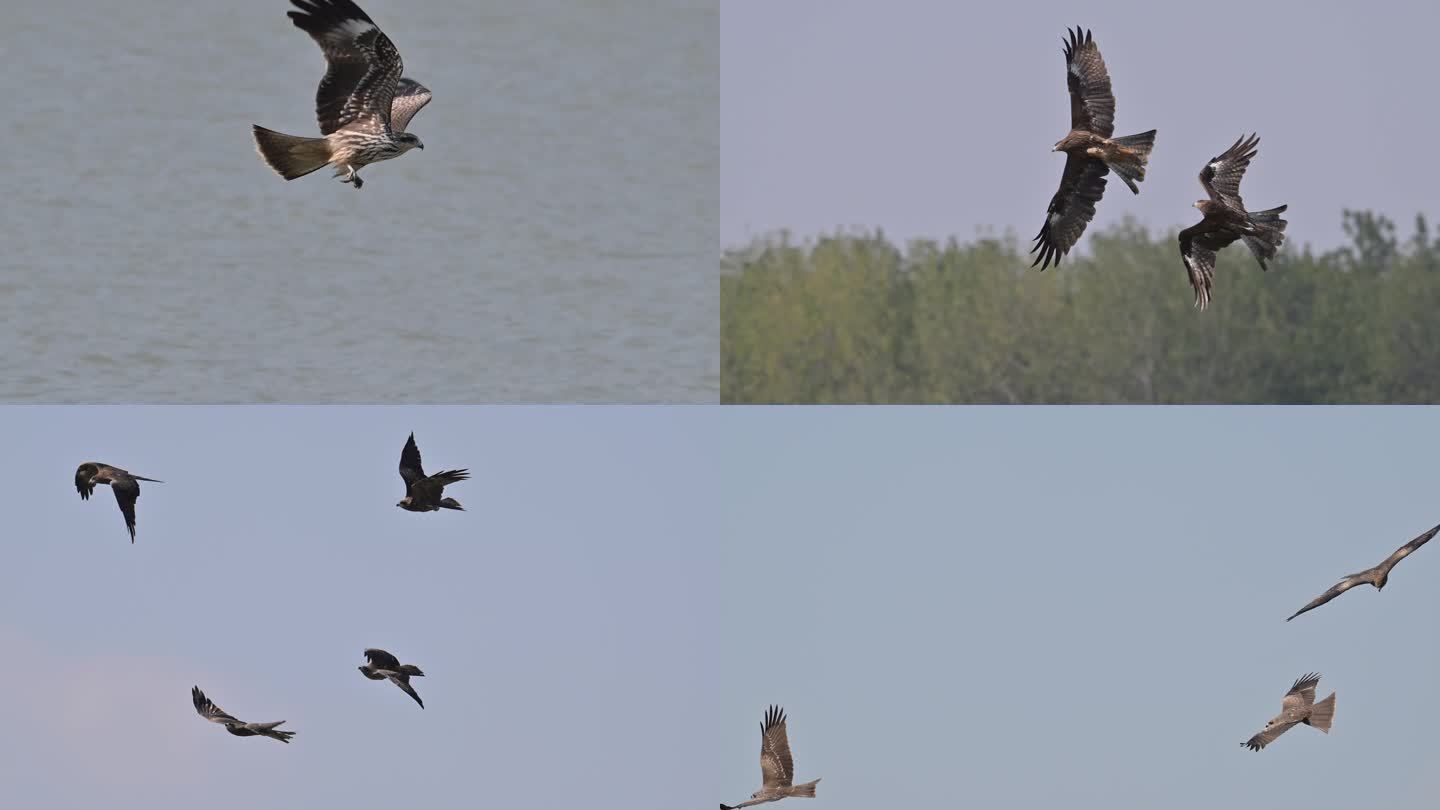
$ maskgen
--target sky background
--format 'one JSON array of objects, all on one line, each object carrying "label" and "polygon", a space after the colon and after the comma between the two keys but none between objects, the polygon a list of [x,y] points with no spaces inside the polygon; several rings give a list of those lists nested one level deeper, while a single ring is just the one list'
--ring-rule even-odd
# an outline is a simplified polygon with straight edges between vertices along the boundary
[{"label": "sky background", "polygon": [[1190,204],[1204,194],[1196,178],[1203,164],[1250,130],[1263,138],[1241,189],[1252,210],[1288,203],[1291,244],[1327,249],[1348,243],[1341,228],[1341,209],[1372,209],[1396,219],[1401,237],[1410,235],[1417,211],[1437,217],[1434,163],[1424,159],[1440,120],[1433,98],[1438,88],[1430,58],[1440,5],[1393,0],[1362,3],[1216,1],[1203,3],[1097,2],[1081,8],[1062,0],[982,5],[933,0],[884,3],[855,0],[724,0],[721,9],[721,243],[730,248],[783,228],[805,237],[849,227],[880,228],[899,240],[1013,233],[1024,240],[1038,231],[1063,169],[1064,157],[1049,150],[1070,128],[1061,40],[1068,26],[1091,28],[1109,69],[1117,99],[1116,136],[1158,128],[1156,146],[1138,199],[1113,177],[1086,236],[1131,216],[1156,229],[1181,227],[1199,219]]},{"label": "sky background", "polygon": [[[1440,547],[1427,546],[1397,565],[1384,592],[1357,589],[1287,624],[1284,619],[1346,574],[1372,566],[1440,520],[1434,457],[1423,438],[1440,431],[1440,410],[1317,408],[731,409],[720,471],[724,484],[720,725],[722,801],[733,802],[759,788],[758,727],[768,703],[786,707],[798,781],[822,778],[814,810],[986,808],[1247,807],[1432,809],[1440,792],[1440,717],[1430,687],[1439,680]],[[1273,717],[1293,680],[1312,670],[1322,674],[1320,697],[1339,691],[1332,734],[1297,726],[1258,754],[1239,746]]]},{"label": "sky background", "polygon": [[[10,507],[0,579],[0,645],[6,650],[6,687],[0,695],[0,777],[8,806],[41,808],[146,807],[150,808],[359,807],[713,807],[718,749],[714,733],[717,535],[711,520],[716,488],[701,410],[576,408],[10,408],[0,411],[9,440],[0,485]],[[468,512],[411,513],[400,510],[399,452],[413,429],[428,472],[467,466],[473,478],[446,489]],[[135,545],[107,488],[83,502],[73,488],[74,468],[87,459],[110,463],[167,483],[142,483]],[[224,710],[246,721],[286,720],[294,742],[235,737],[195,715],[188,690],[197,683]],[[356,671],[370,645],[386,649],[428,673],[414,681],[425,710],[389,683],[368,681]]]}]

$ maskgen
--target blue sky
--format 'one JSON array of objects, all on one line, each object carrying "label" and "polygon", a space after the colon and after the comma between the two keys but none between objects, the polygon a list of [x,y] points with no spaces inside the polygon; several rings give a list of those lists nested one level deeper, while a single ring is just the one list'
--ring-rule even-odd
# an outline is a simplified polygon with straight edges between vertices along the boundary
[{"label": "blue sky", "polygon": [[[8,408],[0,412],[10,438],[0,484],[10,507],[0,579],[0,641],[7,653],[7,686],[0,698],[0,776],[9,806],[63,808],[113,805],[182,808],[387,806],[541,808],[595,806],[669,809],[714,803],[717,750],[714,732],[717,537],[712,519],[716,487],[704,411],[678,408],[142,408]],[[469,511],[414,514],[399,510],[398,452],[413,429],[428,470],[468,466],[473,478],[448,489]],[[167,483],[142,485],[135,546],[108,490],[82,503],[72,484],[75,466],[86,459],[108,462]],[[294,743],[235,737],[196,716],[188,694],[193,683],[241,720],[288,720]],[[424,711],[390,684],[368,681],[355,670],[368,646],[383,647],[427,672],[415,681]]]},{"label": "blue sky", "polygon": [[728,248],[783,227],[805,237],[853,226],[880,228],[899,240],[1013,233],[1026,240],[1039,229],[1065,160],[1050,151],[1070,125],[1061,40],[1070,25],[1091,28],[1111,73],[1117,100],[1116,135],[1159,129],[1148,175],[1137,198],[1112,179],[1090,232],[1131,217],[1160,230],[1199,221],[1190,203],[1204,196],[1195,176],[1206,161],[1252,130],[1263,139],[1242,189],[1252,209],[1288,203],[1291,243],[1326,249],[1348,242],[1341,229],[1341,209],[1372,209],[1396,218],[1402,235],[1410,235],[1416,212],[1440,217],[1425,156],[1440,119],[1436,105],[1416,101],[1435,97],[1432,34],[1440,25],[1440,5],[1406,0],[1165,3],[1131,0],[1076,4],[1062,0],[979,4],[934,0],[788,0],[725,0],[721,7],[721,243]]},{"label": "blue sky", "polygon": [[[720,723],[722,802],[743,798],[759,786],[758,726],[767,703],[781,703],[789,712],[797,780],[823,779],[813,810],[986,808],[1240,807],[1430,809],[1440,791],[1432,686],[1440,677],[1435,618],[1440,615],[1440,547],[1426,546],[1397,566],[1385,591],[1358,589],[1287,624],[1285,618],[1346,574],[1369,567],[1440,520],[1434,460],[1426,439],[1440,430],[1436,409],[1066,408],[730,409],[720,471],[724,484]],[[1321,696],[1339,691],[1332,734],[1298,726],[1259,754],[1239,747],[1272,716],[1293,680],[1311,670],[1322,673]]]}]

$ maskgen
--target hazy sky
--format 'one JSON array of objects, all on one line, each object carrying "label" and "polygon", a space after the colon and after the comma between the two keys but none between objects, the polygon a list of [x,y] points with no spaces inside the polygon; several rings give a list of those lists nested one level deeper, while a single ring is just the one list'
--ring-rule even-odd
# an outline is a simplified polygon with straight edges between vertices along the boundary
[{"label": "hazy sky", "polygon": [[1116,135],[1158,129],[1156,148],[1138,198],[1112,178],[1088,234],[1131,216],[1157,229],[1185,225],[1200,218],[1189,204],[1205,195],[1195,178],[1205,162],[1252,129],[1263,138],[1241,191],[1254,210],[1288,202],[1291,240],[1327,249],[1344,243],[1341,209],[1373,209],[1394,217],[1407,236],[1418,211],[1437,216],[1431,136],[1440,126],[1432,52],[1440,5],[1399,0],[1258,3],[1235,0],[1182,4],[1131,0],[1077,5],[1061,0],[982,4],[927,0],[879,3],[872,0],[723,0],[721,19],[721,242],[728,247],[784,227],[806,237],[848,226],[881,227],[897,238],[973,238],[982,227],[1028,239],[1039,229],[1065,160],[1050,151],[1070,125],[1061,40],[1070,25],[1091,28],[1109,68],[1117,98]]},{"label": "hazy sky", "polygon": [[[750,409],[729,411],[721,472],[725,487],[720,722],[722,802],[743,798],[759,786],[758,727],[767,703],[785,705],[798,781],[820,777],[819,799],[789,810],[1150,807],[1180,810],[1225,807],[1432,809],[1440,792],[1440,715],[1431,686],[1439,680],[1440,547],[1426,546],[1397,566],[1384,593],[1360,588],[1287,624],[1285,618],[1347,573],[1367,568],[1440,520],[1439,473],[1425,439],[1440,430],[1440,411],[1429,409],[1064,408]],[[1273,716],[1294,679],[1313,670],[1322,674],[1320,696],[1339,691],[1332,734],[1297,726],[1259,754],[1239,746]]]},{"label": "hazy sky", "polygon": [[[704,807],[716,802],[715,637],[716,485],[700,410],[573,408],[148,408],[5,408],[7,451],[0,484],[9,505],[0,575],[0,640],[8,663],[0,707],[0,770],[7,806],[33,808],[425,807],[429,808]],[[414,514],[394,507],[404,490],[395,465],[408,432],[415,431],[428,471],[467,466],[473,477],[448,489],[469,511]],[[134,546],[106,487],[83,503],[72,485],[75,466],[86,459],[108,462],[167,483],[142,484]],[[196,716],[188,694],[193,683],[243,721],[287,720],[293,743],[235,737]],[[368,646],[383,647],[427,672],[414,680],[424,711],[391,684],[366,680],[355,670]]]}]

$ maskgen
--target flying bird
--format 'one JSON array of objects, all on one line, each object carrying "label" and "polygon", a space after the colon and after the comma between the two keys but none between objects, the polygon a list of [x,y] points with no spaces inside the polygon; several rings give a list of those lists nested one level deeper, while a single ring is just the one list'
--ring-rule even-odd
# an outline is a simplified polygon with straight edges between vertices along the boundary
[{"label": "flying bird", "polygon": [[468,469],[463,469],[443,471],[427,477],[423,471],[421,457],[412,432],[403,448],[399,468],[399,472],[406,485],[406,496],[396,504],[401,508],[415,512],[435,511],[444,508],[464,511],[462,506],[452,498],[441,496],[445,486],[468,478]]},{"label": "flying bird", "polygon": [[1311,673],[1299,678],[1283,698],[1281,713],[1267,722],[1264,730],[1254,735],[1241,745],[1258,752],[1296,724],[1304,724],[1312,726],[1327,734],[1330,730],[1334,715],[1336,694],[1332,692],[1330,696],[1315,704],[1315,695],[1320,675]]},{"label": "flying bird", "polygon": [[288,744],[294,732],[277,730],[277,727],[287,721],[279,721],[267,723],[245,723],[226,713],[208,699],[198,686],[193,686],[192,691],[192,701],[197,712],[208,721],[224,725],[227,731],[236,736],[265,736]]},{"label": "flying bird", "polygon": [[1137,183],[1143,180],[1157,130],[1112,139],[1115,102],[1107,69],[1090,32],[1077,27],[1064,42],[1068,86],[1071,102],[1071,131],[1054,146],[1052,151],[1065,151],[1067,157],[1059,188],[1049,204],[1046,220],[1036,237],[1031,252],[1039,252],[1032,266],[1040,265],[1043,272],[1053,261],[1055,265],[1076,243],[1095,214],[1095,208],[1105,189],[1107,172],[1113,171],[1138,195]]},{"label": "flying bird", "polygon": [[412,118],[431,98],[430,91],[410,78],[402,78],[403,62],[393,43],[352,0],[291,0],[299,10],[287,12],[295,26],[309,34],[321,48],[328,65],[316,95],[317,116],[322,138],[307,138],[280,133],[255,125],[253,131],[257,148],[264,162],[288,181],[330,165],[336,166],[335,176],[359,189],[364,183],[357,173],[362,166],[397,157],[414,148],[425,148],[418,137],[404,130]]},{"label": "flying bird", "polygon": [[1203,213],[1202,221],[1181,231],[1179,235],[1180,250],[1195,294],[1195,306],[1204,311],[1210,300],[1217,251],[1242,238],[1263,270],[1267,270],[1266,260],[1274,258],[1283,240],[1287,221],[1279,217],[1289,206],[1284,205],[1264,211],[1247,212],[1239,193],[1239,184],[1257,150],[1258,137],[1253,134],[1247,138],[1243,136],[1227,150],[1207,163],[1198,177],[1209,198],[1192,204]]},{"label": "flying bird", "polygon": [[732,810],[775,801],[788,797],[815,797],[818,779],[799,785],[793,785],[793,765],[787,735],[785,714],[779,706],[770,706],[762,726],[762,743],[760,756],[763,780],[763,788],[752,794],[750,800],[731,806],[720,804],[720,810]]},{"label": "flying bird", "polygon": [[368,663],[357,668],[368,678],[374,680],[383,680],[388,679],[418,703],[423,710],[423,702],[409,682],[410,676],[425,676],[418,666],[408,664],[402,665],[394,655],[383,650],[371,648],[363,651]]},{"label": "flying bird", "polygon": [[1371,584],[1378,590],[1382,590],[1388,580],[1391,569],[1402,559],[1426,543],[1440,531],[1440,524],[1403,545],[1377,566],[1345,577],[1338,583],[1302,608],[1286,620],[1287,622],[1299,615],[1325,604],[1344,592],[1358,585]]},{"label": "flying bird", "polygon": [[88,500],[97,484],[109,484],[114,494],[127,526],[133,544],[135,540],[135,503],[139,495],[139,481],[162,483],[162,481],[132,474],[120,468],[97,462],[86,462],[78,466],[75,476],[75,485],[82,499]]}]

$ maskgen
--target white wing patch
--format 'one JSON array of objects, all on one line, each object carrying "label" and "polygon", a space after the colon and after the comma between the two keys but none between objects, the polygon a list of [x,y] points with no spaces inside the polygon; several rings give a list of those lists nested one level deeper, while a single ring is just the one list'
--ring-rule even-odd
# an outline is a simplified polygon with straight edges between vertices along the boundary
[{"label": "white wing patch", "polygon": [[351,38],[356,38],[368,31],[375,29],[376,26],[372,23],[357,19],[348,19],[341,25],[339,30],[342,31]]},{"label": "white wing patch", "polygon": [[1049,219],[1049,223],[1052,225],[1056,224],[1060,220],[1061,216],[1058,212],[1050,213]]},{"label": "white wing patch", "polygon": [[1072,61],[1069,66],[1069,72],[1073,74],[1078,78],[1080,74],[1078,63]]}]

